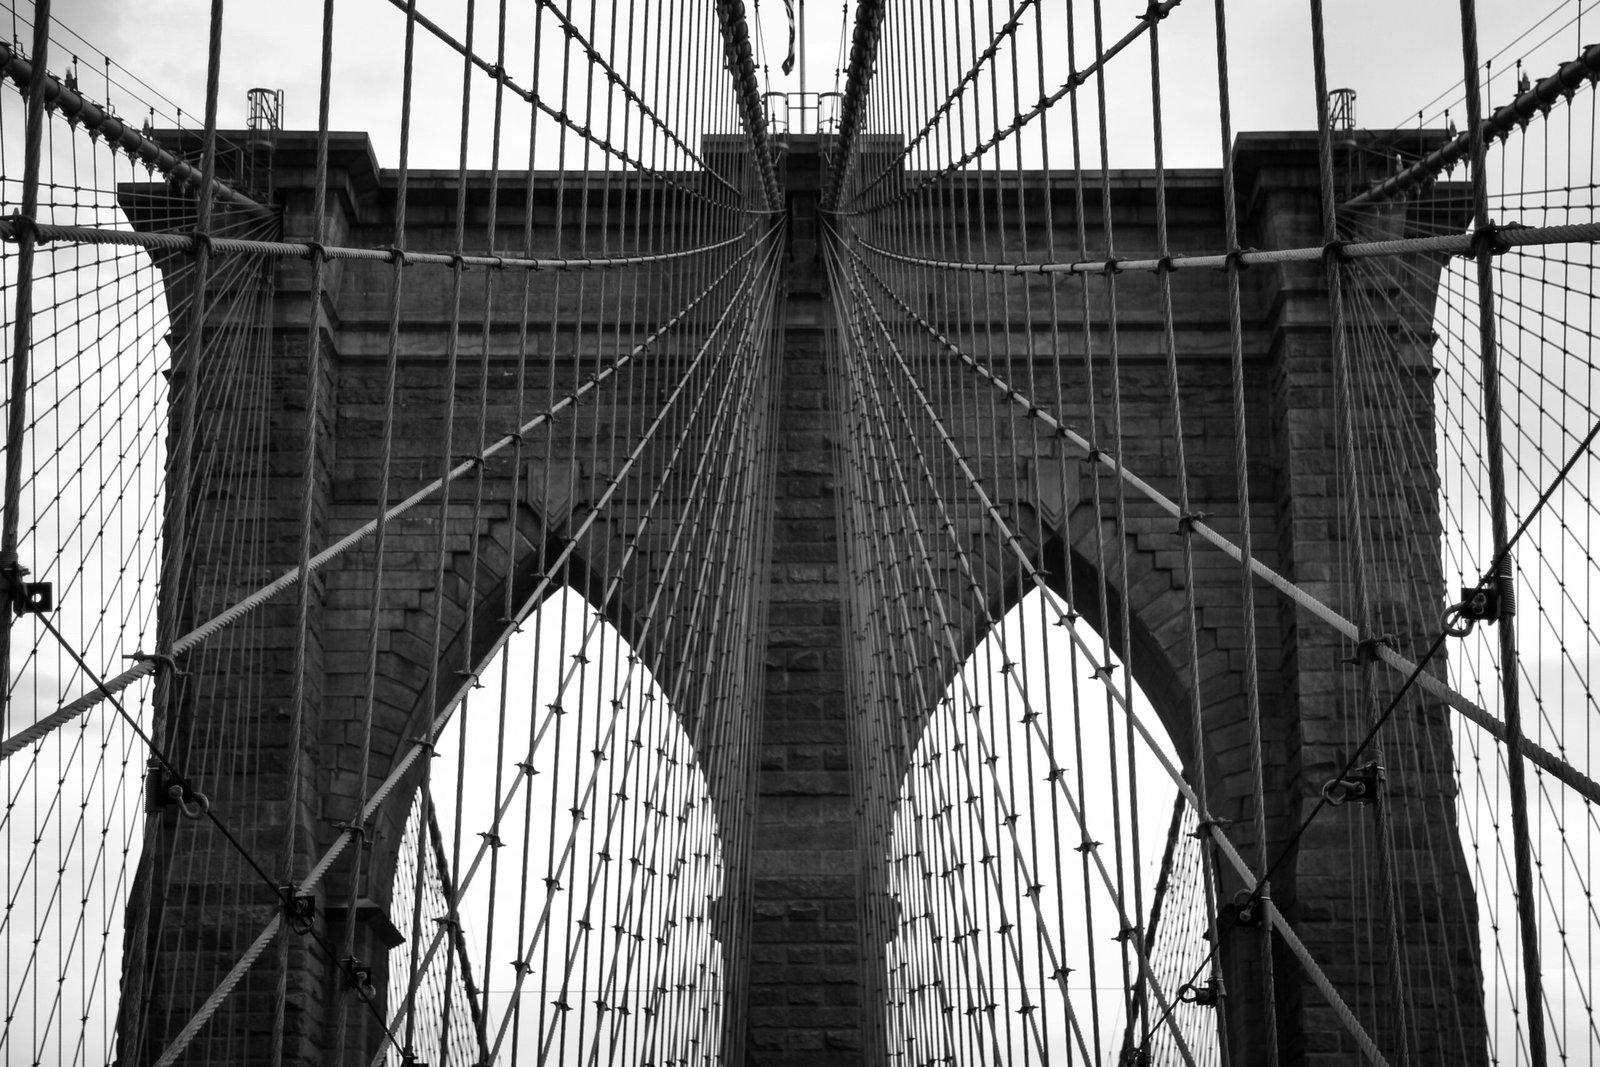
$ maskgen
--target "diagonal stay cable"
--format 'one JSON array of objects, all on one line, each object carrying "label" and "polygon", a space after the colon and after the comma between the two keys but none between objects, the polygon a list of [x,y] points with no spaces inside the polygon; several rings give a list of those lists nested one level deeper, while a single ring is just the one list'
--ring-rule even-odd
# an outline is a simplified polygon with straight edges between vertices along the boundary
[{"label": "diagonal stay cable", "polygon": [[[513,801],[519,788],[532,772],[531,761],[551,721],[559,714],[562,698],[577,670],[577,663],[568,668],[553,696],[553,703],[532,738],[526,762],[518,765],[518,774],[494,814],[492,825],[498,825]],[[667,480],[663,477],[658,483],[617,569],[618,577],[612,578],[600,600],[608,603],[621,583],[621,575],[635,555],[642,540],[638,535],[651,520],[666,488]],[[531,606],[541,599],[561,567],[563,557],[546,568],[542,582],[524,599],[524,610],[515,616],[520,619]],[[455,891],[462,894],[472,885],[482,860],[492,847],[487,838],[477,849]],[[657,605],[662,591],[657,588],[642,617],[646,620],[639,637],[642,642],[655,622]],[[686,527],[678,527],[666,555],[669,560],[677,556]],[[433,957],[442,936],[442,931],[436,933],[419,967],[423,971]],[[596,614],[578,642],[584,648],[600,624],[601,615]],[[691,485],[698,486],[711,453],[707,452],[697,466]],[[392,1024],[397,1026],[404,1021],[410,1008],[408,1001],[398,1009]],[[668,462],[669,467],[675,464],[687,440],[679,439]],[[630,660],[625,681],[632,679],[641,661]],[[664,642],[675,621],[670,615],[662,628]],[[736,405],[718,405],[718,426],[723,413]],[[484,657],[484,664],[493,659],[492,653]]]},{"label": "diagonal stay cable", "polygon": [[[663,182],[701,200],[710,200],[705,194],[675,181],[670,173],[647,166],[643,161],[595,134],[588,125],[577,122],[562,109],[550,106],[535,90],[520,87],[504,70],[476,53],[436,23],[401,0],[389,1],[406,12],[408,21],[425,30],[435,38],[510,91],[569,131],[629,168]],[[591,48],[585,52],[595,59],[600,58]],[[724,186],[729,183],[718,177]],[[704,173],[712,173],[709,167]]]},{"label": "diagonal stay cable", "polygon": [[[303,895],[315,888],[359,832],[356,828],[365,824],[384,806],[424,751],[431,751],[465,693],[475,684],[475,677],[468,676],[449,694],[440,710],[433,715],[421,736],[412,740],[361,809],[357,822],[344,828],[296,888]],[[606,492],[576,531],[571,534],[559,556],[547,567],[544,581],[526,601],[520,616],[527,613],[574,551],[577,543],[603,512],[604,505],[622,484],[621,476],[626,470],[619,470]],[[206,1002],[207,1018],[255,961],[247,952]],[[711,348],[711,342],[736,306],[731,304],[723,313],[665,405],[669,406],[683,391],[688,377]],[[163,1065],[179,1055],[199,1030],[196,1020],[191,1021],[164,1054]],[[627,462],[631,465],[664,420],[664,406]],[[513,633],[510,627],[493,641],[485,653],[487,660],[504,648]],[[475,458],[461,465],[464,470],[479,461]],[[265,930],[256,944],[270,940]],[[281,913],[269,925],[281,923]]]},{"label": "diagonal stay cable", "polygon": [[[1082,436],[947,338],[905,302],[863,263],[863,268],[907,316],[929,333],[942,347],[1051,432],[1115,473],[1113,461]],[[1336,610],[1257,559],[1250,560],[1253,573],[1349,639],[1362,640],[1357,627]],[[1498,740],[1504,740],[1504,727],[1499,719],[1440,678],[1425,672],[1418,675],[1417,684]],[[1525,737],[1519,749],[1526,758],[1591,801],[1600,803],[1600,785],[1572,764]],[[1183,518],[1177,504],[1124,465],[1120,473],[1130,486],[1176,519]],[[1242,559],[1238,546],[1203,521],[1193,521],[1194,532],[1235,561]],[[1374,655],[1401,676],[1416,671],[1416,662],[1383,643],[1373,648]]]},{"label": "diagonal stay cable", "polygon": [[[1499,567],[1538,515],[1600,435],[1600,421],[1597,421],[1521,522],[1503,551],[1495,556],[1473,590],[1484,591],[1494,584]],[[1412,688],[1425,677],[1424,671],[1451,634],[1445,630],[1441,630],[1377,719],[1359,742],[1342,768],[1334,775],[1334,779],[1344,778],[1357,766],[1368,745],[1397,710]],[[1261,896],[1261,890],[1286,861],[1319,814],[1330,805],[1324,794],[1301,822],[1244,900],[1271,904]],[[1197,977],[1215,954],[1228,933],[1238,925],[1238,911],[1219,930],[1206,957],[1190,977]]]},{"label": "diagonal stay cable", "polygon": [[[736,188],[708,165],[678,133],[648,105],[628,81],[616,71],[612,63],[593,46],[577,25],[550,0],[538,0],[538,6],[550,11],[563,32],[579,46],[594,67],[601,71],[607,81],[618,86],[628,101],[677,148],[707,175],[731,192],[738,193]],[[531,103],[538,104],[532,91],[525,92],[505,73],[502,64],[489,62],[457,42],[441,28],[420,14],[415,16],[418,23],[506,89]],[[562,115],[556,120],[579,134],[585,132]],[[405,0],[390,0],[392,5],[402,10],[406,8]],[[591,133],[584,136],[605,151],[604,143],[595,139]]]},{"label": "diagonal stay cable", "polygon": [[[245,954],[259,956],[281,925],[283,910],[293,904],[293,893],[277,883],[216,812],[205,795],[195,790],[190,779],[176,768],[167,755],[105,686],[100,677],[45,614],[40,614],[37,619],[123,718],[137,738],[146,745],[153,757],[174,780],[173,788],[181,791],[179,798],[183,804],[196,804],[198,814],[209,820],[228,844],[261,879],[282,906],[267,928]],[[345,967],[331,947],[313,929],[308,931],[336,968],[344,972]],[[158,1062],[158,1067],[171,1063],[177,1054],[170,1049]],[[194,1017],[202,1025],[211,1013],[203,1009]],[[382,1027],[383,1019],[369,1000],[368,1008]]]},{"label": "diagonal stay cable", "polygon": [[[884,338],[884,347],[893,358],[911,390],[915,395],[976,496],[984,512],[996,520],[1002,539],[1021,558],[1025,568],[1037,582],[1039,578],[1036,569],[1017,546],[1017,537],[1001,520],[993,502],[982,489],[963,456],[893,340],[890,330],[865,292],[858,272],[852,272],[849,278],[854,294],[871,313],[879,336]],[[1122,893],[1097,851],[1090,851],[1091,855],[1124,928],[1131,927]],[[1166,1008],[1169,1001],[1151,969],[1144,946],[1134,939],[1133,948],[1146,981],[1159,1004]],[[1083,806],[1062,776],[1054,776],[1054,782],[1059,785],[1078,825],[1087,833],[1086,814]],[[1017,671],[1010,671],[1005,674],[1029,710],[1028,722],[1036,728],[1040,716],[1035,714]],[[995,764],[989,759],[990,753],[984,732],[980,725],[976,731],[983,762],[995,779],[997,790],[1001,789]],[[1019,849],[1018,862],[1026,872],[1028,866],[1021,855],[1013,819],[1006,821],[1015,847]],[[897,394],[891,394],[902,422],[907,424],[911,421]],[[1173,1032],[1187,1063],[1193,1061],[1181,1034],[1174,1028]],[[971,581],[971,566],[964,551],[956,545],[957,556]],[[934,498],[941,508],[941,515],[947,532],[953,529],[948,516],[943,514],[942,499],[935,488]],[[947,642],[952,641],[949,624],[939,627]],[[931,479],[931,473],[923,463],[924,477]],[[1027,876],[1031,885],[1034,878],[1030,871]],[[927,559],[926,550],[918,554]],[[952,655],[957,654],[952,643]],[[1039,907],[1036,896],[1033,905]]]},{"label": "diagonal stay cable", "polygon": [[863,195],[875,187],[890,174],[899,172],[903,163],[908,159],[922,141],[930,135],[944,116],[948,114],[969,84],[975,83],[985,65],[995,58],[1003,41],[1015,35],[1024,14],[1038,0],[1021,0],[1010,17],[996,33],[986,48],[982,50],[918,131],[896,157],[886,163],[885,168],[865,184],[857,196]]},{"label": "diagonal stay cable", "polygon": [[[1268,898],[1262,901],[1267,916],[1354,1040],[1369,1059],[1378,1064],[1388,1063],[1358,1019],[1288,921]],[[1208,833],[1248,888],[1255,890],[1259,884],[1249,866],[1215,820],[1204,818],[1206,808],[1181,773],[1160,749],[1146,727],[1126,704],[1126,698],[1110,681],[1109,672],[1104,672],[1102,681],[1111,697],[1128,713],[1131,722],[1149,746],[1153,755],[1188,801],[1204,819]],[[1019,545],[1017,537],[981,488],[974,484],[986,511],[996,527],[1001,540],[1016,554],[1036,586],[1053,600],[1058,600]],[[1051,780],[1073,804],[1071,792],[1058,768],[1052,767]],[[966,466],[957,447],[946,431],[940,435],[961,466]],[[1031,714],[1029,724],[1049,750],[1036,714]],[[1026,704],[1027,698],[1015,671],[1006,673]],[[1095,661],[1093,653],[1084,645],[1084,654],[1092,665]],[[928,402],[912,378],[912,383],[926,407]],[[1159,988],[1153,987],[1164,1010],[1169,1006],[1159,995]],[[1101,864],[1101,875],[1110,887],[1109,876]],[[1068,629],[1076,644],[1080,639],[1073,628]],[[879,328],[887,333],[887,327],[879,318]],[[910,370],[902,364],[902,373],[910,376]],[[869,302],[876,316],[877,307]],[[1074,813],[1082,821],[1081,813]],[[1142,954],[1142,946],[1135,945]]]},{"label": "diagonal stay cable", "polygon": [[[1068,81],[1053,93],[1042,96],[1035,105],[973,148],[942,168],[927,175],[918,183],[898,191],[894,196],[867,209],[841,210],[838,214],[866,214],[909,200],[941,179],[959,172],[972,162],[1014,135],[1035,118],[1043,114],[1101,71],[1109,60],[1135,42],[1156,19],[1162,18],[1182,0],[1165,0],[1137,16],[1140,23],[1116,42],[1106,48],[1095,61],[1073,72]],[[887,169],[875,182],[888,175]]]},{"label": "diagonal stay cable", "polygon": [[[504,434],[480,453],[462,461],[445,476],[437,477],[391,508],[382,517],[388,522],[435,495],[447,482],[474,470],[479,463],[507,448],[533,430],[555,418],[641,356],[688,317],[734,271],[778,231],[770,229],[751,248],[739,256],[686,306],[640,343],[598,371],[590,374],[580,386],[515,430]],[[108,696],[155,672],[156,663],[145,659],[45,717],[0,742],[0,762],[97,705]],[[298,582],[299,570],[293,568],[173,642],[174,656],[195,648]],[[373,534],[379,521],[375,519],[352,531],[313,557],[309,570],[315,572]]]}]

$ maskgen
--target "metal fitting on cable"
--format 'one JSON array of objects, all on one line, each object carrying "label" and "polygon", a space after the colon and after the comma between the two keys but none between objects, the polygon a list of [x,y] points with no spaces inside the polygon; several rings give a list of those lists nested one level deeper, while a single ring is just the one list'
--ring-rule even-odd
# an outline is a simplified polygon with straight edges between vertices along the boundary
[{"label": "metal fitting on cable", "polygon": [[35,244],[40,242],[37,220],[31,216],[25,215],[18,211],[11,214],[8,219],[10,226],[10,234],[4,239],[19,243],[26,237],[30,237]]},{"label": "metal fitting on cable", "polygon": [[357,957],[350,956],[340,959],[340,968],[344,975],[347,988],[351,989],[364,999],[370,999],[377,994],[372,981],[373,974],[372,968],[364,963]]},{"label": "metal fitting on cable", "polygon": [[1222,982],[1213,976],[1204,985],[1198,986],[1188,982],[1178,990],[1177,996],[1182,1002],[1204,1007],[1214,1007],[1219,1005],[1223,994]]},{"label": "metal fitting on cable", "polygon": [[1385,767],[1373,760],[1346,775],[1331,780],[1322,787],[1323,799],[1331,806],[1341,806],[1349,802],[1372,804],[1378,801],[1386,781]]},{"label": "metal fitting on cable", "polygon": [[296,933],[303,935],[310,933],[313,927],[316,909],[314,894],[300,894],[294,884],[286,884],[280,888],[285,917],[290,928]]},{"label": "metal fitting on cable", "polygon": [[1485,577],[1476,587],[1462,587],[1461,599],[1446,610],[1442,623],[1443,632],[1455,637],[1466,637],[1477,623],[1497,623],[1516,615],[1515,567],[1513,558],[1507,552],[1496,562],[1494,575]]},{"label": "metal fitting on cable", "polygon": [[34,614],[46,614],[54,610],[52,582],[26,582],[22,579],[29,571],[14,559],[0,565],[0,596],[8,597],[17,615]]},{"label": "metal fitting on cable", "polygon": [[1342,660],[1342,664],[1360,667],[1365,667],[1377,661],[1379,647],[1395,649],[1398,643],[1392,634],[1382,634],[1364,638],[1358,641],[1353,655]]},{"label": "metal fitting on cable", "polygon": [[1474,257],[1480,255],[1486,246],[1491,255],[1496,256],[1502,255],[1510,251],[1512,246],[1505,236],[1507,230],[1524,228],[1523,224],[1514,222],[1502,224],[1491,222],[1473,232],[1471,239],[1471,249]]},{"label": "metal fitting on cable", "polygon": [[1212,933],[1207,935],[1207,939],[1215,941],[1220,934],[1224,934],[1236,928],[1260,929],[1263,923],[1264,915],[1260,899],[1250,891],[1240,890],[1231,902],[1219,906],[1217,923]]},{"label": "metal fitting on cable", "polygon": [[145,810],[147,814],[157,814],[173,803],[188,818],[198,818],[210,811],[210,801],[206,795],[193,789],[192,784],[177,774],[169,776],[167,766],[159,756],[151,756],[147,761],[147,770],[145,782]]}]

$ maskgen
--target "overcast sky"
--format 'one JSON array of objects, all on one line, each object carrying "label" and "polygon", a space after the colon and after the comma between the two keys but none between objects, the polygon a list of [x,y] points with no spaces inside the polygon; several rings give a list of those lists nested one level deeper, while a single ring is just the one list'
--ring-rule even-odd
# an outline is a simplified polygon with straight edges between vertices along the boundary
[{"label": "overcast sky", "polygon": [[[1431,122],[1459,93],[1459,8],[1454,0],[1339,0],[1328,5],[1329,84],[1357,89],[1360,123],[1370,126],[1412,125],[1425,106]],[[158,5],[109,0],[56,0],[56,19],[195,116],[203,104],[208,0],[166,0]],[[1307,129],[1314,123],[1307,5],[1283,0],[1235,0],[1229,7],[1235,125],[1238,130]],[[290,127],[314,126],[320,1],[296,0],[228,5],[220,118],[223,126],[243,126],[246,90],[259,86],[285,89]],[[399,60],[404,13],[384,0],[340,0],[336,34],[335,128],[369,130],[386,165],[397,155]],[[1217,149],[1213,30],[1211,0],[1188,0],[1173,11],[1162,28],[1170,159],[1179,165],[1214,163]],[[1506,72],[1525,54],[1536,77],[1577,53],[1578,31],[1570,26],[1541,48],[1535,46],[1595,0],[1489,0],[1480,4],[1482,55],[1491,56],[1545,16],[1549,19],[1504,54],[1495,67]],[[425,43],[418,50],[420,129],[435,134],[418,143],[420,165],[453,165],[460,63],[438,45]],[[841,4],[805,3],[809,90],[833,89],[845,24]],[[781,0],[753,3],[767,46],[764,57],[773,90],[798,89],[799,75],[780,75],[787,32]],[[1112,99],[1148,109],[1143,46],[1116,61],[1123,73]],[[1107,0],[1104,10],[1108,41],[1132,28],[1144,1]],[[452,0],[421,0],[418,9],[459,33],[465,4]],[[102,58],[81,47],[81,81],[92,97],[104,95]],[[1144,137],[1115,145],[1120,165],[1147,165],[1149,148]],[[480,2],[480,51],[491,54],[493,2]],[[577,0],[572,18],[587,29],[590,5]],[[596,41],[603,49],[612,24],[603,16]],[[125,96],[112,102],[126,115],[137,108]],[[1503,101],[1511,83],[1501,79],[1494,96]],[[480,81],[480,100],[487,108],[486,82]],[[1047,17],[1061,5],[1046,2]],[[512,12],[532,6],[518,0]]]}]

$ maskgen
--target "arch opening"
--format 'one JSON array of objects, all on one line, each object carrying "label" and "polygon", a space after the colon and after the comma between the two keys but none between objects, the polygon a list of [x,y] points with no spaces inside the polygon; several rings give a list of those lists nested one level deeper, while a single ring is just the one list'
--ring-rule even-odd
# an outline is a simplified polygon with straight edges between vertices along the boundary
[{"label": "arch opening", "polygon": [[[725,959],[719,907],[724,887],[723,850],[710,787],[678,708],[693,699],[684,674],[669,691],[616,627],[575,590],[563,586],[538,605],[480,674],[481,687],[469,693],[440,737],[428,782],[415,796],[397,853],[390,911],[403,942],[389,953],[388,1014],[398,1020],[409,996],[415,1005],[395,1031],[424,1062],[511,1062],[513,1057],[589,1065],[621,1051],[631,1061],[713,1063],[721,1048]],[[404,1048],[390,1048],[389,1062],[400,1064]]]},{"label": "arch opening", "polygon": [[[1138,718],[1172,767],[1186,766],[1150,700],[1101,636],[1080,617],[1069,632],[1037,589],[1023,596],[973,649],[929,716],[901,783],[894,813],[885,891],[898,904],[899,928],[886,947],[887,1050],[913,1064],[1036,1056],[1111,1064],[1136,1047],[1159,1057],[1182,1041],[1197,1063],[1215,1062],[1217,1036],[1215,1010],[1178,1000],[1181,988],[1207,984],[1207,901],[1193,813],[1128,715]],[[1084,650],[1105,664],[1129,711],[1112,699]],[[1154,981],[1140,981],[1139,943]]]}]

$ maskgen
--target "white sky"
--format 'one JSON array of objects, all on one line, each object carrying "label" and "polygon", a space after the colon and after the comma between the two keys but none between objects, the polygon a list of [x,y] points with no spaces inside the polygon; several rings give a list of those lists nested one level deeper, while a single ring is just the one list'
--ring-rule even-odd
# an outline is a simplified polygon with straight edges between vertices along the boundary
[{"label": "white sky", "polygon": [[[1424,106],[1433,125],[1448,103],[1458,124],[1464,119],[1453,85],[1459,78],[1457,0],[1334,0],[1329,9],[1329,84],[1357,89],[1363,126],[1411,125]],[[186,125],[196,125],[204,96],[206,0],[140,4],[119,0],[56,0],[57,18],[184,108]],[[1281,0],[1230,3],[1234,121],[1236,130],[1310,129],[1314,121],[1306,6]],[[258,85],[286,90],[289,128],[308,128],[314,124],[320,0],[235,3],[230,4],[224,52],[221,125],[243,126],[246,90]],[[403,14],[383,0],[340,0],[333,127],[369,130],[384,165],[395,163],[399,119],[398,72]],[[1186,0],[1162,26],[1170,164],[1213,165],[1218,149],[1210,0]],[[1545,46],[1534,46],[1579,10],[1579,2],[1496,2],[1481,3],[1482,53],[1488,58],[1552,9],[1561,12],[1495,62],[1495,72],[1507,74],[1524,53],[1536,78],[1576,52],[1581,35],[1570,27]],[[416,166],[453,167],[456,153],[459,59],[421,36]],[[839,58],[840,4],[808,3],[808,89],[832,90]],[[1112,78],[1112,95],[1130,131],[1148,120],[1148,88],[1142,44],[1120,61]],[[760,8],[771,88],[796,90],[800,77],[779,75],[786,33],[781,0],[762,0]],[[1114,165],[1149,165],[1148,135],[1113,132]],[[79,82],[92,98],[106,99],[99,54],[81,44]],[[1106,3],[1108,40],[1122,35],[1145,5],[1142,1]],[[458,31],[457,4],[422,0],[421,9]],[[145,105],[115,86],[109,96],[123,116],[140,118]],[[478,78],[480,116],[488,112],[487,80]],[[488,162],[481,130],[474,140],[475,162]],[[1501,76],[1491,98],[1504,101],[1510,88]],[[577,20],[586,29],[588,5],[579,0]],[[66,57],[57,55],[49,65],[59,72]],[[479,1],[486,17],[495,4]]]},{"label": "white sky", "polygon": [[[1428,107],[1430,124],[1457,95],[1449,90],[1460,79],[1458,6],[1455,0],[1344,0],[1327,5],[1330,86],[1357,89],[1360,123],[1373,127],[1415,124],[1418,109]],[[196,125],[204,101],[207,0],[168,0],[156,5],[118,0],[56,0],[55,18],[181,106]],[[1283,0],[1235,0],[1228,8],[1235,129],[1239,130],[1310,129],[1314,124],[1307,7]],[[224,128],[244,125],[246,90],[256,86],[285,89],[290,127],[314,127],[321,4],[316,0],[282,0],[227,6],[220,120]],[[398,74],[403,13],[383,0],[344,0],[337,6],[333,127],[370,130],[383,162],[392,166],[397,155]],[[1215,161],[1218,144],[1211,0],[1186,0],[1162,24],[1170,163],[1205,166]],[[1540,50],[1535,44],[1577,14],[1580,0],[1489,0],[1480,4],[1480,51],[1486,59],[1549,13],[1556,14],[1494,64],[1498,75],[1525,54],[1537,77],[1576,53],[1577,32],[1569,28]],[[460,61],[431,41],[418,46],[419,83],[440,91],[419,93],[419,165],[451,166],[454,162]],[[840,60],[841,5],[811,0],[806,8],[808,90],[833,90]],[[786,78],[779,73],[787,32],[781,0],[755,3],[766,45],[764,58],[772,90],[798,90],[799,71]],[[1149,112],[1142,43],[1115,61],[1112,98],[1141,119]],[[1108,43],[1129,29],[1145,3],[1109,0],[1104,7]],[[102,58],[81,48],[81,82],[90,96],[103,97]],[[455,31],[461,29],[463,4],[423,0],[418,9]],[[1147,165],[1149,148],[1142,137],[1118,148],[1117,166]],[[479,6],[481,53],[492,54],[492,1]],[[577,2],[573,19],[587,30],[589,5]],[[122,93],[112,101],[125,116],[137,110]],[[1087,56],[1087,27],[1080,27],[1080,56]],[[1504,100],[1509,86],[1499,78],[1494,97]],[[1051,25],[1059,3],[1042,4]],[[476,89],[487,113],[486,80]],[[597,44],[611,31],[604,17]],[[532,6],[519,0],[512,12]]]}]

